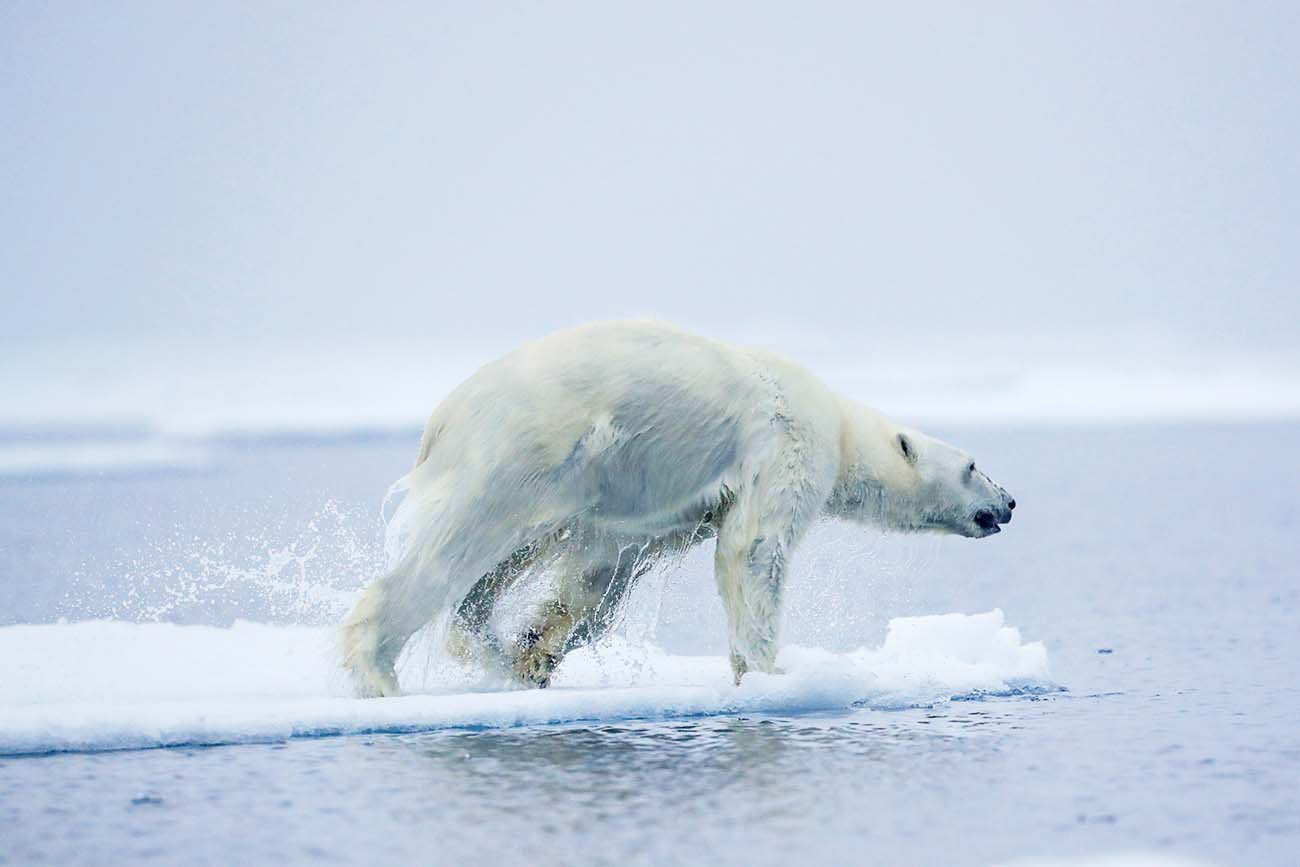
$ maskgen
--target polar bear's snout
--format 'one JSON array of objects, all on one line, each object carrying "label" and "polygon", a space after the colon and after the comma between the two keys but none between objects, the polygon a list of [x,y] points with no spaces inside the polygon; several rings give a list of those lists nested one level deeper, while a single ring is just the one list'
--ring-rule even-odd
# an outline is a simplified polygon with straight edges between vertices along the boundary
[{"label": "polar bear's snout", "polygon": [[1000,532],[1002,525],[1010,522],[1012,515],[1010,507],[1004,507],[997,511],[990,509],[982,509],[976,512],[973,520],[976,526],[986,534],[990,535]]},{"label": "polar bear's snout", "polygon": [[976,510],[971,520],[978,532],[971,534],[978,539],[1001,532],[1001,526],[1010,522],[1017,501],[1004,490],[997,486],[997,491],[1000,501],[989,504],[985,504]]}]

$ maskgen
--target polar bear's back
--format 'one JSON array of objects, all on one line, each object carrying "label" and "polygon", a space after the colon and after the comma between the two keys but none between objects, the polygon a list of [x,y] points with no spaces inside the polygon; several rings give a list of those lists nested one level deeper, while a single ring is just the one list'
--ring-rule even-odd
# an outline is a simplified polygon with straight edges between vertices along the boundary
[{"label": "polar bear's back", "polygon": [[524,345],[476,372],[441,403],[428,422],[419,456],[423,475],[439,477],[454,473],[460,486],[486,493],[531,486],[546,491],[547,505],[559,514],[583,509],[613,518],[648,518],[713,497],[744,455],[761,446],[755,441],[769,435],[781,388],[768,360],[748,351],[649,320],[592,324],[558,332]]}]

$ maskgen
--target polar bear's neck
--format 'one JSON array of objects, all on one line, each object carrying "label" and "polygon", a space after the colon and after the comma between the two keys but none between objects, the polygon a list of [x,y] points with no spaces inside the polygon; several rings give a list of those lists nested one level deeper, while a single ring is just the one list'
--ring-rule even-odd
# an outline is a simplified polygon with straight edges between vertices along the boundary
[{"label": "polar bear's neck", "polygon": [[915,483],[915,472],[896,452],[896,438],[903,429],[877,411],[851,400],[840,398],[843,420],[841,428],[841,464],[836,484],[826,506],[828,516],[889,529],[912,529],[905,516],[911,512],[908,506]]}]

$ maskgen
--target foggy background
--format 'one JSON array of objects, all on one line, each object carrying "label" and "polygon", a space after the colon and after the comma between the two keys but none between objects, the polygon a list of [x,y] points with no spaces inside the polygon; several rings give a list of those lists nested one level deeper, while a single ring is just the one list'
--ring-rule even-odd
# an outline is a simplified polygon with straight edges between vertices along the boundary
[{"label": "foggy background", "polygon": [[89,423],[143,430],[194,431],[417,425],[451,384],[519,340],[590,319],[652,314],[718,337],[776,347],[804,360],[835,385],[910,421],[934,418],[997,424],[1041,420],[1274,417],[1300,415],[1300,159],[1300,8],[1293,3],[895,4],[190,4],[14,3],[0,7],[0,369],[0,425],[25,432],[82,430]]}]

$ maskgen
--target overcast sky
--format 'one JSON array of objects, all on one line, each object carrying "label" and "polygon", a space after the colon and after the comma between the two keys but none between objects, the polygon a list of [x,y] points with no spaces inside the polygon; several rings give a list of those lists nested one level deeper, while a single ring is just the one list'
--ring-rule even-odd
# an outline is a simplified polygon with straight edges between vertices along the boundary
[{"label": "overcast sky", "polygon": [[288,338],[427,336],[432,340],[510,339],[593,318],[652,313],[725,336],[789,331],[837,342],[988,338],[989,352],[1011,352],[1056,335],[1154,333],[1193,345],[1206,341],[1285,353],[1296,344],[1300,299],[1300,3],[766,4],[4,3],[0,12],[0,338]]}]

